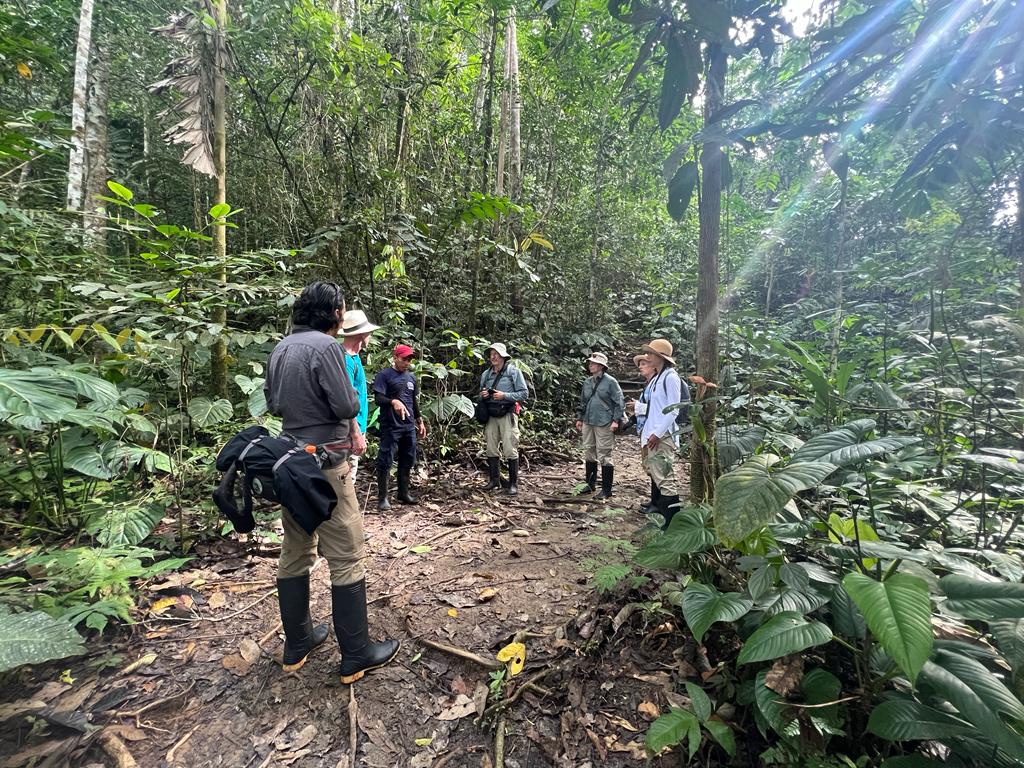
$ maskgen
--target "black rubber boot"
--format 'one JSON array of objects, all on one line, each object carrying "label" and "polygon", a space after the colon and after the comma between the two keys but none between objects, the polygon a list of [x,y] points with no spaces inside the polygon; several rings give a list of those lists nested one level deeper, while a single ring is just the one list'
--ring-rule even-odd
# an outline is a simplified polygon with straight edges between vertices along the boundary
[{"label": "black rubber boot", "polygon": [[511,496],[516,496],[518,493],[517,485],[518,477],[518,471],[519,459],[511,459],[507,461],[509,480],[506,495]]},{"label": "black rubber boot", "polygon": [[658,501],[660,497],[660,491],[653,479],[650,482],[651,487],[650,496],[651,496],[650,500],[647,504],[641,505],[640,510],[641,514],[651,514],[659,511]]},{"label": "black rubber boot", "polygon": [[392,508],[388,500],[389,474],[389,469],[383,469],[378,467],[377,472],[378,494],[378,504],[377,506],[379,511],[387,511]]},{"label": "black rubber boot", "polygon": [[614,477],[614,465],[602,465],[602,490],[593,498],[596,500],[602,500],[612,497],[612,489]]},{"label": "black rubber boot", "polygon": [[410,479],[411,467],[402,467],[400,466],[397,471],[397,493],[396,498],[400,503],[408,505],[418,503],[418,498],[410,494]]},{"label": "black rubber boot", "polygon": [[583,491],[586,493],[593,493],[597,487],[597,469],[598,465],[596,461],[586,461],[586,482],[587,488]]},{"label": "black rubber boot", "polygon": [[660,495],[658,503],[660,505],[658,510],[665,520],[661,530],[667,530],[672,519],[678,510],[679,497],[676,495],[672,496],[666,495]]},{"label": "black rubber boot", "polygon": [[328,628],[326,624],[314,626],[309,611],[310,580],[308,575],[277,579],[279,605],[285,637],[282,665],[285,672],[294,672],[302,667],[312,650],[324,643],[328,635]]},{"label": "black rubber boot", "polygon": [[350,684],[360,679],[367,671],[381,667],[393,660],[399,651],[400,642],[390,639],[375,643],[369,639],[367,612],[365,579],[353,584],[340,586],[332,585],[333,622],[342,656],[340,676],[342,684]]},{"label": "black rubber boot", "polygon": [[481,490],[488,491],[495,490],[501,487],[499,465],[500,467],[499,457],[487,457],[489,476],[489,483]]}]

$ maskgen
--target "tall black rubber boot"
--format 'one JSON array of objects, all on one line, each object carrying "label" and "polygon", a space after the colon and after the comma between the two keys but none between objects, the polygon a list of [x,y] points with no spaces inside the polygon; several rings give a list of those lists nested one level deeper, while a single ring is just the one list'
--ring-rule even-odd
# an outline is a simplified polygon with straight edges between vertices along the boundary
[{"label": "tall black rubber boot", "polygon": [[517,487],[519,459],[509,459],[507,463],[509,479],[506,495],[511,496],[515,496],[519,493]]},{"label": "tall black rubber boot", "polygon": [[487,457],[489,476],[489,483],[481,489],[487,491],[495,490],[501,487],[500,478],[500,462],[498,457]]},{"label": "tall black rubber boot", "polygon": [[392,508],[388,500],[389,475],[390,470],[377,467],[378,498],[378,504],[377,506],[379,511],[387,511]]},{"label": "tall black rubber boot", "polygon": [[597,471],[598,465],[596,461],[586,461],[585,463],[586,483],[587,487],[584,492],[587,493],[593,493],[597,487]]},{"label": "tall black rubber boot", "polygon": [[602,500],[612,497],[612,489],[614,477],[614,465],[602,465],[602,490],[593,498],[596,500]]},{"label": "tall black rubber boot", "polygon": [[367,612],[365,579],[353,584],[340,586],[332,585],[333,622],[342,656],[340,676],[342,684],[350,684],[360,679],[367,671],[381,667],[393,660],[397,654],[400,646],[399,641],[389,639],[375,643],[369,639]]},{"label": "tall black rubber boot", "polygon": [[667,530],[672,519],[678,510],[679,497],[676,495],[671,496],[667,495],[660,495],[658,503],[659,507],[658,511],[663,516],[665,521],[661,530]]},{"label": "tall black rubber boot", "polygon": [[405,467],[399,466],[397,470],[397,493],[396,498],[400,503],[408,505],[418,503],[418,498],[410,494],[410,479],[411,467]]},{"label": "tall black rubber boot", "polygon": [[282,665],[285,672],[294,672],[302,667],[313,649],[324,643],[328,635],[328,628],[326,624],[314,626],[309,611],[310,579],[308,575],[277,579],[279,605],[285,637]]},{"label": "tall black rubber boot", "polygon": [[651,514],[659,511],[658,501],[660,497],[660,491],[653,479],[650,482],[651,487],[650,494],[650,500],[647,504],[641,505],[640,510],[641,514]]}]

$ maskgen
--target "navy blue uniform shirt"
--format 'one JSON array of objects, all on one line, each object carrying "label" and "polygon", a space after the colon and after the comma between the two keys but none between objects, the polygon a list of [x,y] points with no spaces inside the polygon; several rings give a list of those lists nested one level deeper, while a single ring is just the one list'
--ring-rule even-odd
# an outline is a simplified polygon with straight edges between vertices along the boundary
[{"label": "navy blue uniform shirt", "polygon": [[[389,367],[376,374],[372,385],[375,401],[381,408],[379,422],[381,432],[390,431],[415,430],[416,422],[420,416],[417,402],[418,388],[414,375],[410,372],[399,373],[394,367]],[[395,399],[400,400],[406,407],[408,414],[403,422],[390,402]]]}]

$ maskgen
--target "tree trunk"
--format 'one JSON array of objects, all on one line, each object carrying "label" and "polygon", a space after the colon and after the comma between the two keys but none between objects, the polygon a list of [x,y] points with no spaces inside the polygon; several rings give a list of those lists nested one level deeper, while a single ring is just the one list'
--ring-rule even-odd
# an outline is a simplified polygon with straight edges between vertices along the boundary
[{"label": "tree trunk", "polygon": [[[703,146],[701,154],[701,195],[699,205],[698,285],[696,298],[697,334],[695,355],[696,373],[708,383],[717,383],[719,372],[719,349],[718,345],[719,317],[718,293],[719,289],[719,252],[723,154],[720,142],[708,141]],[[708,398],[698,386],[696,396],[703,430],[695,430],[691,445],[691,471],[690,486],[691,500],[697,503],[712,501],[716,476],[714,440],[716,405],[713,397]],[[705,84],[705,97],[703,112],[705,121],[722,107],[728,56],[717,44],[709,47],[709,66]],[[707,393],[714,395],[715,389],[708,389]]]},{"label": "tree trunk", "polygon": [[509,109],[509,197],[514,202],[519,199],[521,191],[522,169],[521,146],[521,100],[519,78],[518,40],[515,7],[510,7],[506,31],[506,54],[508,62],[508,81],[507,85]]},{"label": "tree trunk", "polygon": [[506,37],[504,45],[504,62],[502,88],[500,96],[499,122],[497,156],[495,174],[494,188],[496,196],[503,196],[505,189],[504,184],[507,147],[507,136],[509,129],[510,95],[509,93],[511,58],[508,33],[508,26],[506,26]]},{"label": "tree trunk", "polygon": [[92,45],[92,32],[94,9],[94,0],[81,0],[73,83],[71,127],[72,132],[66,200],[67,208],[75,213],[82,210],[85,191],[86,160],[85,155],[85,133],[88,93],[88,71]]},{"label": "tree trunk", "polygon": [[[227,203],[226,180],[226,117],[227,15],[226,0],[213,0],[213,15],[216,21],[215,54],[213,73],[214,148],[216,179],[216,190],[215,205],[223,205]],[[221,330],[213,346],[211,360],[211,387],[214,393],[222,397],[227,395],[227,349],[225,339],[227,331],[226,307],[222,305],[215,310],[214,323],[220,326]],[[226,265],[227,251],[225,218],[221,217],[215,229],[216,258],[220,264],[219,277],[221,283],[227,285]]]},{"label": "tree trunk", "polygon": [[107,187],[108,173],[108,122],[107,107],[108,99],[109,49],[108,45],[98,43],[95,47],[95,55],[90,67],[87,110],[84,141],[86,152],[86,198],[83,202],[85,236],[84,240],[86,247],[102,261],[107,255],[106,222],[106,208],[99,196],[110,194]]},{"label": "tree trunk", "polygon": [[[830,377],[834,379],[837,369],[843,317],[845,250],[845,232],[848,186],[848,174],[844,173],[841,177],[840,196],[837,209],[836,248],[834,263],[835,286],[835,306],[831,339],[830,362]],[[826,425],[829,425],[832,419],[832,411],[831,406],[825,415]]]}]

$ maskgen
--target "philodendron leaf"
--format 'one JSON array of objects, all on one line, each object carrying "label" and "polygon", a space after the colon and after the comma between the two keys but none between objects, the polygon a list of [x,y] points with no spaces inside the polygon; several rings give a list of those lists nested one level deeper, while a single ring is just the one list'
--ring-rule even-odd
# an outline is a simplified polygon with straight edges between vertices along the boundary
[{"label": "philodendron leaf", "polygon": [[882,703],[872,710],[868,723],[868,731],[882,738],[892,741],[917,740],[939,740],[963,734],[973,729],[969,724],[911,699],[892,699]]},{"label": "philodendron leaf", "polygon": [[693,583],[684,590],[682,601],[682,612],[687,623],[697,642],[701,642],[704,635],[713,623],[720,621],[736,621],[748,613],[753,604],[751,600],[738,593],[720,593],[714,587],[699,583]]},{"label": "philodendron leaf", "polygon": [[895,451],[914,443],[919,442],[919,438],[905,437],[886,437],[864,442],[860,442],[864,434],[874,428],[875,422],[867,418],[851,422],[828,433],[816,436],[807,441],[792,455],[791,462],[817,461],[826,462],[839,466],[846,466],[879,455]]},{"label": "philodendron leaf", "polygon": [[746,641],[738,656],[738,663],[743,664],[771,660],[829,642],[833,636],[831,629],[822,622],[808,620],[798,613],[792,612],[785,612],[772,617],[754,632]]},{"label": "philodendron leaf", "polygon": [[921,673],[921,687],[926,687],[939,698],[955,707],[960,716],[974,726],[976,731],[1001,749],[1014,759],[1024,761],[1024,742],[1018,733],[1009,729],[989,703],[993,699],[990,681],[985,684],[984,696],[978,692],[981,687],[976,681],[962,679],[957,672],[930,661],[925,663]]},{"label": "philodendron leaf", "polygon": [[843,580],[843,586],[864,617],[869,629],[913,684],[931,652],[933,643],[931,623],[931,605],[927,583],[918,577],[896,572],[882,583],[860,573],[849,573]]},{"label": "philodendron leaf", "polygon": [[759,528],[773,522],[789,500],[799,492],[817,485],[837,468],[833,464],[817,462],[792,463],[778,471],[772,471],[772,466],[779,458],[771,453],[753,457],[738,468],[720,477],[715,486],[714,517],[716,529],[724,544],[732,546],[741,541]]},{"label": "philodendron leaf", "polygon": [[226,399],[211,400],[204,397],[198,397],[191,400],[188,405],[188,413],[197,427],[208,427],[229,420],[233,413],[232,404]]},{"label": "philodendron leaf", "polygon": [[[698,719],[692,712],[673,707],[669,711],[653,722],[647,732],[645,740],[645,747],[649,754],[654,755],[666,747],[674,746],[681,743],[683,739],[689,737],[691,748],[695,742],[699,747],[700,739],[700,728]],[[692,749],[691,757],[696,750]]]},{"label": "philodendron leaf", "polygon": [[25,664],[34,664],[84,653],[81,637],[69,623],[56,619],[43,612],[34,611],[24,613],[0,615],[0,673]]},{"label": "philodendron leaf", "polygon": [[948,599],[945,604],[948,609],[966,618],[990,621],[998,619],[1011,619],[1024,618],[1024,584],[998,581],[984,581],[953,574],[943,577],[939,583]]}]

